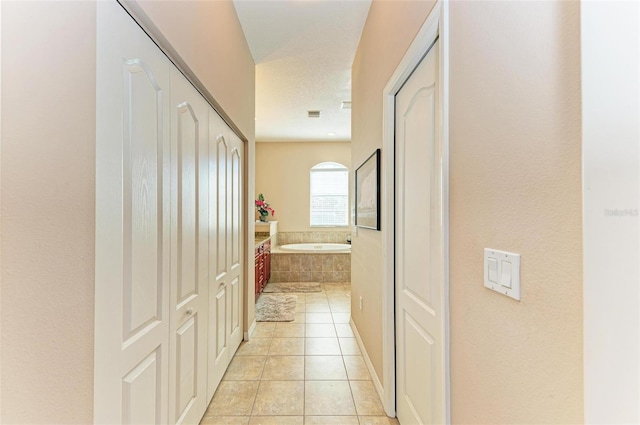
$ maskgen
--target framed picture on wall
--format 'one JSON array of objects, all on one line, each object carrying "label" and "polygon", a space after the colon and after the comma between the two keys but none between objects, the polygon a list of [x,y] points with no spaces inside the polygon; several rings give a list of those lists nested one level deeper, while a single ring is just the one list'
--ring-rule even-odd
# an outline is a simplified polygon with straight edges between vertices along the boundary
[{"label": "framed picture on wall", "polygon": [[355,226],[377,230],[381,229],[380,212],[380,156],[381,150],[377,149],[355,172]]}]

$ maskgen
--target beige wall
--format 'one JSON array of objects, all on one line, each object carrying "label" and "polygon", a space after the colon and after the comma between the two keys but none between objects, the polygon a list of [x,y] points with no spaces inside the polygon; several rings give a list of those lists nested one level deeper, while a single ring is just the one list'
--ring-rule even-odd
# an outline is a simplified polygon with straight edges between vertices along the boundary
[{"label": "beige wall", "polygon": [[[352,156],[354,164],[360,164],[365,160],[378,148],[382,148],[382,92],[393,72],[433,6],[433,2],[415,1],[373,1],[353,64],[352,75]],[[360,229],[352,235],[352,318],[358,329],[379,379],[383,383],[382,364],[382,232],[366,229]],[[357,302],[363,296],[363,311],[359,310]],[[389,153],[382,151],[383,156]]]},{"label": "beige wall", "polygon": [[[451,281],[452,419],[459,423],[480,422],[579,423],[583,420],[582,335],[582,255],[580,73],[580,27],[578,2],[482,2],[451,5]],[[482,250],[485,246],[522,253],[522,299],[519,304],[482,288]]]},{"label": "beige wall", "polygon": [[[579,9],[578,2],[450,2],[450,238],[451,356],[451,417],[453,423],[579,423],[583,420],[582,377],[582,283]],[[374,1],[353,68],[353,159],[357,162],[381,143],[381,91],[428,13],[428,3]],[[380,233],[362,232],[353,241],[352,259],[353,300],[360,294],[371,294],[362,314],[355,309],[354,319],[378,373],[381,373],[380,270],[371,266],[382,262]],[[482,257],[484,246],[522,253],[522,299],[519,303],[483,288]],[[401,38],[395,31],[404,30]]]},{"label": "beige wall", "polygon": [[[2,61],[1,208],[2,320],[0,377],[2,411],[0,418],[1,423],[91,423],[93,418],[94,240],[95,176],[95,108],[96,8],[94,2],[2,2]],[[249,141],[248,148],[252,155],[254,147],[254,66],[231,2],[158,2],[148,9],[150,16],[162,30]],[[247,198],[253,200],[253,162],[250,158]],[[197,31],[192,31],[189,18],[199,16]]]},{"label": "beige wall", "polygon": [[88,2],[3,2],[2,9],[2,189],[1,193],[2,243],[2,355],[0,384],[2,388],[2,423],[88,423],[92,421],[93,387],[94,232],[95,179],[95,4]]},{"label": "beige wall", "polygon": [[268,219],[278,221],[278,232],[318,231],[342,229],[349,230],[349,228],[329,228],[317,227],[311,228],[309,224],[310,208],[310,190],[309,173],[311,168],[318,163],[331,161],[341,163],[351,169],[351,153],[350,142],[310,142],[306,143],[286,142],[279,143],[269,142],[257,143],[256,154],[256,182],[255,195],[263,193],[267,201],[276,211],[275,216]]},{"label": "beige wall", "polygon": [[177,0],[163,1],[135,0],[135,2],[153,22],[172,46],[206,87],[220,105],[249,140],[253,140],[255,132],[255,67],[232,1],[205,1]]}]

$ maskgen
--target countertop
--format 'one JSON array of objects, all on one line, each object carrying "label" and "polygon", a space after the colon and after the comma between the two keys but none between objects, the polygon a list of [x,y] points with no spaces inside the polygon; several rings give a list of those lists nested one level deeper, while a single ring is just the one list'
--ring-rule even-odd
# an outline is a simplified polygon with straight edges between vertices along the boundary
[{"label": "countertop", "polygon": [[264,237],[256,237],[255,240],[255,247],[257,247],[261,244],[271,239],[271,236],[266,237],[262,236]]}]

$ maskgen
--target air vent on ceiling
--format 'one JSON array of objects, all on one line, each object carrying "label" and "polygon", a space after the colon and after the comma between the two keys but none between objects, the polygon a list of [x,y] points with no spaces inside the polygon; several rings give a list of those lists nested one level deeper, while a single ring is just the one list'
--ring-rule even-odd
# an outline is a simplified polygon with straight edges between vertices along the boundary
[{"label": "air vent on ceiling", "polygon": [[308,117],[311,118],[319,118],[321,113],[321,111],[319,110],[309,110],[308,113]]},{"label": "air vent on ceiling", "polygon": [[351,101],[343,101],[341,104],[341,109],[345,110],[346,109],[351,109]]}]

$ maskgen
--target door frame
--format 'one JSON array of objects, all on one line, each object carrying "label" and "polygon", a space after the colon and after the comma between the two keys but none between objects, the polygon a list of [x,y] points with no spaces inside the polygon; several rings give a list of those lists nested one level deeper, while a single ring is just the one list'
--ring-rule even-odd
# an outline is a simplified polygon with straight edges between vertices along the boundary
[{"label": "door frame", "polygon": [[383,90],[383,148],[382,187],[382,212],[383,282],[382,305],[383,372],[384,384],[382,399],[384,409],[387,416],[396,417],[395,296],[395,109],[395,96],[411,75],[436,40],[440,39],[439,48],[440,60],[438,65],[439,79],[439,101],[442,112],[441,133],[442,152],[441,157],[435,160],[442,162],[442,197],[443,237],[442,241],[444,286],[440,300],[444,317],[442,333],[444,340],[442,345],[445,375],[443,384],[446,422],[450,424],[450,377],[449,266],[449,9],[448,0],[438,0]]}]

